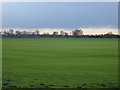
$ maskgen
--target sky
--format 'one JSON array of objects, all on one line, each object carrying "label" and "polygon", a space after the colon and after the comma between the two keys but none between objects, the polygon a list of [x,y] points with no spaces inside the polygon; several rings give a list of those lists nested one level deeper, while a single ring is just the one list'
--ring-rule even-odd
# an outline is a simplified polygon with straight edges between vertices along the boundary
[{"label": "sky", "polygon": [[84,28],[108,28],[117,29],[118,25],[118,3],[116,2],[6,2],[2,4],[2,28],[20,28],[24,29],[43,28],[59,28],[65,29]]}]

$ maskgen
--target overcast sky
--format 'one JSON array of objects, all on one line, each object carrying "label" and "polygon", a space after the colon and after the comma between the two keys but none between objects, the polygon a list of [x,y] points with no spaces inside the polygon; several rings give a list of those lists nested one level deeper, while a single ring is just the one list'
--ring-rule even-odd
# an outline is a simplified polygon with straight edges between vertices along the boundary
[{"label": "overcast sky", "polygon": [[113,28],[117,28],[118,22],[118,3],[116,2],[55,2],[33,2],[12,2],[10,3],[6,2],[8,3],[3,3],[3,7],[2,9],[3,11],[2,16],[3,20],[2,27],[5,28],[69,28],[67,29],[74,28],[94,28],[105,27],[105,28],[109,27]]}]

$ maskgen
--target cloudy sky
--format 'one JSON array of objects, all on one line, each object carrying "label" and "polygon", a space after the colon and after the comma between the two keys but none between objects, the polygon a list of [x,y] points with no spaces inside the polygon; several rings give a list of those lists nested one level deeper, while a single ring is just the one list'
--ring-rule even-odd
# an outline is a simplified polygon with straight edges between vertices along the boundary
[{"label": "cloudy sky", "polygon": [[[72,29],[77,28],[81,28],[90,30],[89,33],[92,30],[98,32],[100,32],[99,29],[102,31],[109,30],[113,31],[117,30],[118,24],[118,3],[116,2],[55,2],[57,3],[53,2],[13,2],[9,3],[7,2],[2,4],[2,17],[3,20],[2,25],[3,28],[20,28],[24,29],[43,28],[50,28],[48,29],[55,28],[60,28],[69,30]],[[94,30],[93,29],[94,27]]]}]

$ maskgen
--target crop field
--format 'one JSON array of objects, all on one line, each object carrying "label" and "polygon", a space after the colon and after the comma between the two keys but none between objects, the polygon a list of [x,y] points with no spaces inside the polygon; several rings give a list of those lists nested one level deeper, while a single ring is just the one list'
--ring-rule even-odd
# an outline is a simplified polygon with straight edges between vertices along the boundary
[{"label": "crop field", "polygon": [[2,71],[3,69],[2,76],[3,80],[2,81],[3,88],[117,88],[118,86],[118,39],[102,38],[103,39],[97,38],[3,38],[2,43],[3,47],[2,48]]}]

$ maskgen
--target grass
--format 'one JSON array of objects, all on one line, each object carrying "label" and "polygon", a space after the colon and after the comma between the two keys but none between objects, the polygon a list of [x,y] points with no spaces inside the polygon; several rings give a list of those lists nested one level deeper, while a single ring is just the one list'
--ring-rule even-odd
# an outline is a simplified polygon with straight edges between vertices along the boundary
[{"label": "grass", "polygon": [[102,38],[104,39],[96,38],[13,38],[4,38],[3,41],[3,57],[2,55],[3,63],[3,88],[12,88],[10,87],[16,88],[14,87],[21,88],[73,88],[117,88],[118,76],[118,39]]}]

